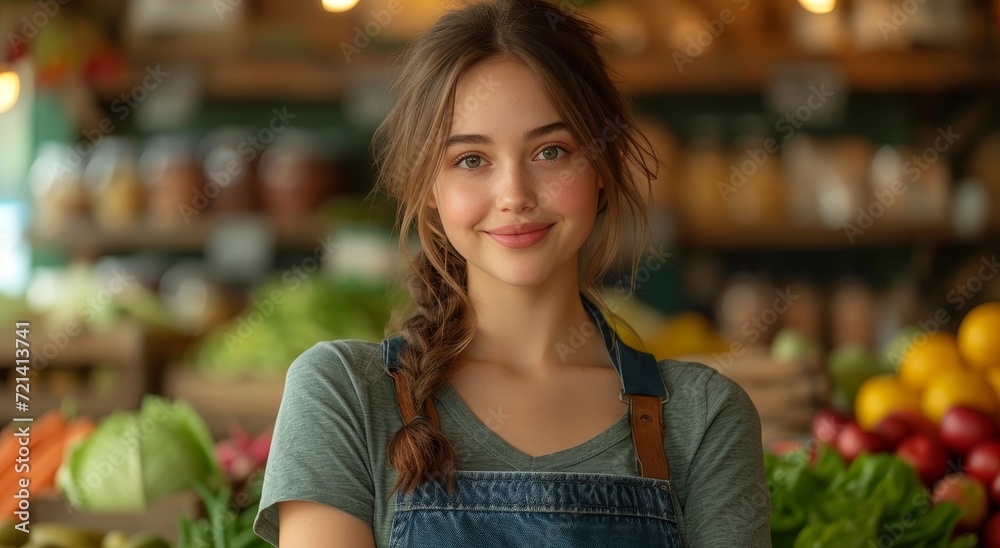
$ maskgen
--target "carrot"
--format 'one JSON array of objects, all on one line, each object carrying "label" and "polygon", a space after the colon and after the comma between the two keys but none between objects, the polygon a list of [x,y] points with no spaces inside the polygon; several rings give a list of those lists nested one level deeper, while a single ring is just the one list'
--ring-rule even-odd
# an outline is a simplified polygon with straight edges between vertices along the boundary
[{"label": "carrot", "polygon": [[47,492],[54,491],[56,474],[63,460],[67,447],[74,442],[86,436],[95,428],[95,424],[88,418],[80,418],[69,424],[60,440],[56,443],[47,445],[37,456],[32,455],[30,473],[26,475],[29,479],[33,494],[42,494]]},{"label": "carrot", "polygon": [[[32,453],[31,459],[32,465],[36,455],[42,453],[46,446],[56,443],[62,438],[68,422],[58,409],[47,412],[33,422],[23,423],[30,426],[30,437],[29,448]],[[4,504],[0,504],[0,516],[4,515],[2,511],[6,502],[19,489],[19,481],[22,475],[15,472],[16,460],[21,443],[11,435],[12,443],[9,447],[9,453],[0,455],[0,497],[4,497]]]}]

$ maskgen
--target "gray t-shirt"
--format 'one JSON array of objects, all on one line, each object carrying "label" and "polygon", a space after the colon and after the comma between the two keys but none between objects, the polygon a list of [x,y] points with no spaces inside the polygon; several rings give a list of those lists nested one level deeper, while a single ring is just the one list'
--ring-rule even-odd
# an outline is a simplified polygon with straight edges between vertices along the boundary
[{"label": "gray t-shirt", "polygon": [[[396,403],[392,379],[386,374],[378,343],[355,340],[322,341],[298,357],[289,368],[265,472],[262,499],[254,525],[255,532],[273,545],[278,546],[278,501],[301,500],[324,504],[354,515],[372,526],[378,548],[388,546],[394,505],[390,490],[396,474],[386,460],[386,447],[402,423]],[[686,547],[770,547],[770,499],[764,471],[760,423],[755,407],[739,385],[706,365],[662,359],[658,364],[670,397],[665,406],[665,447],[671,482],[680,505],[677,522]],[[448,385],[443,386],[435,400],[441,427],[456,448],[460,470],[579,472],[638,476],[627,413],[607,430],[577,447],[533,458],[513,448],[494,433],[488,425],[503,420],[502,409],[482,423]]]}]

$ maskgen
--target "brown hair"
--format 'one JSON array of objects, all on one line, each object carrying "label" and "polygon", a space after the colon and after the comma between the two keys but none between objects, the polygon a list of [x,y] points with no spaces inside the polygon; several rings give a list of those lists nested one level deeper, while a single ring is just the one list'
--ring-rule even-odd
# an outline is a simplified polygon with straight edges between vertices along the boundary
[{"label": "brown hair", "polygon": [[[594,24],[553,4],[538,0],[498,0],[471,4],[442,16],[433,26],[404,50],[402,68],[393,85],[398,101],[376,132],[372,145],[379,170],[377,184],[398,202],[399,245],[408,265],[406,282],[412,298],[412,310],[399,329],[407,344],[399,356],[400,369],[393,376],[412,398],[412,408],[426,416],[436,390],[445,382],[451,365],[475,335],[476,321],[466,289],[466,262],[447,239],[437,213],[427,204],[444,152],[444,145],[454,116],[467,115],[468,105],[454,105],[456,83],[462,71],[483,60],[509,57],[527,66],[539,80],[563,121],[582,145],[585,156],[605,185],[598,202],[598,220],[581,255],[581,291],[609,317],[598,288],[601,280],[620,255],[623,232],[633,246],[629,263],[633,277],[648,236],[647,200],[657,164],[649,143],[635,125],[628,102],[614,86],[599,48],[600,32]],[[388,446],[388,461],[399,473],[392,490],[410,491],[427,480],[443,481],[451,492],[457,463],[454,448],[442,431],[429,420],[412,420],[397,432]],[[415,226],[421,249],[415,255],[409,248],[409,236]]]}]

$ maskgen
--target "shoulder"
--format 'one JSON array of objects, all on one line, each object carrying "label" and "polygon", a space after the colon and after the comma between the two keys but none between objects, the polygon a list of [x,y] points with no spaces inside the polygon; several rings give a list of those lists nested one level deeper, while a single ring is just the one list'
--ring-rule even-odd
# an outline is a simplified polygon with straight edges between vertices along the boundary
[{"label": "shoulder", "polygon": [[658,365],[669,395],[669,400],[666,407],[682,414],[690,420],[698,422],[704,421],[701,426],[706,429],[721,416],[731,423],[743,424],[759,430],[760,419],[756,409],[748,394],[738,383],[711,367],[702,363],[665,359],[659,361]]},{"label": "shoulder", "polygon": [[286,388],[315,387],[349,384],[362,388],[366,388],[388,376],[385,371],[379,343],[350,339],[318,342],[297,357],[289,367],[286,378]]}]

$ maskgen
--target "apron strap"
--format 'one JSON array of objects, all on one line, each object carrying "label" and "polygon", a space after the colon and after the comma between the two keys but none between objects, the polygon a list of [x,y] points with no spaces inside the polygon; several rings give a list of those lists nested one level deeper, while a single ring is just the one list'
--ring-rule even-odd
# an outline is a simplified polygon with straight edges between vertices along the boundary
[{"label": "apron strap", "polygon": [[668,479],[669,473],[664,447],[664,432],[662,420],[662,402],[660,397],[645,395],[628,395],[628,399],[632,436],[641,476],[647,478]]}]

